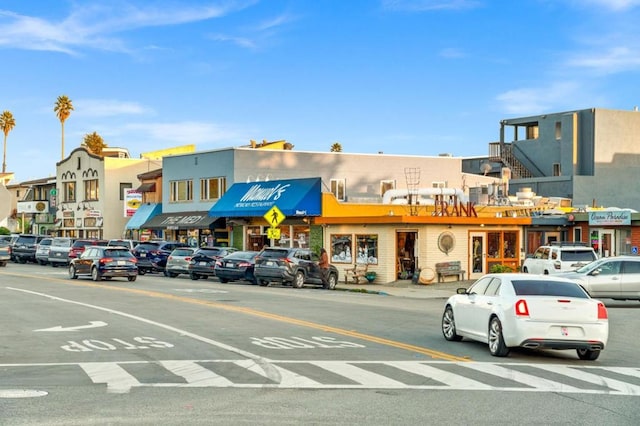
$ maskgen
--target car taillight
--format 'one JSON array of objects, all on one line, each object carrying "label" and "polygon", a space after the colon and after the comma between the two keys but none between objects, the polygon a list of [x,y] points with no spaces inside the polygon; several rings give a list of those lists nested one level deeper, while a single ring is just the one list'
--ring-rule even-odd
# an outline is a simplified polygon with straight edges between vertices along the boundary
[{"label": "car taillight", "polygon": [[598,305],[598,319],[608,319],[608,314],[607,310],[605,306],[602,302],[599,302]]},{"label": "car taillight", "polygon": [[170,256],[169,255],[168,260],[172,260],[173,258],[174,257]]},{"label": "car taillight", "polygon": [[112,258],[101,258],[99,261],[100,264],[104,264],[108,263],[113,262],[114,259]]},{"label": "car taillight", "polygon": [[284,262],[289,263],[293,263],[293,261],[291,259],[287,258],[281,258],[283,259],[279,259],[282,260]]},{"label": "car taillight", "polygon": [[242,262],[237,265],[240,267],[247,267],[252,265],[248,262]]},{"label": "car taillight", "polygon": [[184,260],[188,262],[189,261],[191,260],[191,257],[185,257],[185,259]]},{"label": "car taillight", "polygon": [[526,301],[527,300],[520,299],[522,300],[518,300],[515,304],[515,315],[518,317],[526,316],[527,318],[529,315],[528,307]]},{"label": "car taillight", "polygon": [[134,257],[130,257],[132,258],[127,258],[127,260],[133,263],[137,263],[138,259]]}]

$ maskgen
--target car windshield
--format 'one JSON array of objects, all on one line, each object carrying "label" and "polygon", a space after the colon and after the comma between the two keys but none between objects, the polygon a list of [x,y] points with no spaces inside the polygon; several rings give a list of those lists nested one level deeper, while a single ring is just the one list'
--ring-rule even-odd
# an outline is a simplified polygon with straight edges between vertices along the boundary
[{"label": "car windshield", "polygon": [[288,250],[266,250],[262,252],[260,256],[266,258],[283,258],[287,257]]},{"label": "car windshield", "polygon": [[597,268],[603,263],[607,260],[603,258],[603,259],[596,260],[592,262],[577,269],[575,272],[579,273],[584,274],[588,273]]},{"label": "car windshield", "polygon": [[136,250],[141,250],[139,249],[148,250],[157,250],[159,246],[159,244],[153,243],[146,243],[142,244],[138,244],[140,245],[136,246]]},{"label": "car windshield", "polygon": [[512,282],[516,295],[523,296],[553,296],[579,298],[590,298],[578,284],[557,280],[513,280]]},{"label": "car windshield", "polygon": [[590,262],[596,259],[594,253],[590,250],[567,250],[563,249],[560,253],[561,259],[562,261],[577,262]]},{"label": "car windshield", "polygon": [[118,249],[114,248],[115,249],[105,249],[104,252],[105,257],[124,257],[129,258],[133,257],[129,250],[117,248]]},{"label": "car windshield", "polygon": [[173,256],[190,256],[193,254],[194,250],[192,249],[176,249],[170,254]]},{"label": "car windshield", "polygon": [[257,253],[255,252],[235,252],[225,256],[225,259],[236,259],[247,260],[251,259],[257,255]]},{"label": "car windshield", "polygon": [[52,246],[59,247],[67,247],[71,246],[72,242],[72,240],[68,239],[54,239],[52,242]]},{"label": "car windshield", "polygon": [[196,254],[196,255],[201,256],[218,256],[223,252],[219,249],[199,249]]}]

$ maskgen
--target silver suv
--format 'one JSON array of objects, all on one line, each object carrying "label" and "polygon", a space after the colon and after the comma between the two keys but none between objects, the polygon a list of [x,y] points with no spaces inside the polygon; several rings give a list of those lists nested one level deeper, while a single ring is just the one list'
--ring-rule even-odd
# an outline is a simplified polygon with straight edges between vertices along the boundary
[{"label": "silver suv", "polygon": [[539,247],[534,253],[526,258],[522,266],[522,272],[536,274],[554,274],[574,270],[591,262],[597,259],[597,255],[593,248],[584,243],[574,242],[561,242]]}]

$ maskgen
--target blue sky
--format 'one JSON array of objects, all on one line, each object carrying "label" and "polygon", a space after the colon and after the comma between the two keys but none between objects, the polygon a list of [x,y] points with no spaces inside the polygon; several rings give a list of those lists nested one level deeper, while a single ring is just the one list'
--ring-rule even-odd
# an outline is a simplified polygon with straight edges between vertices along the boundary
[{"label": "blue sky", "polygon": [[7,168],[20,181],[55,175],[55,162],[60,160],[61,128],[53,109],[57,96],[68,95],[76,109],[65,123],[65,154],[81,144],[85,134],[98,132],[109,146],[128,148],[134,158],[143,152],[192,143],[200,150],[246,145],[251,140],[288,140],[299,151],[328,151],[334,142],[342,143],[344,152],[430,155],[479,156],[488,154],[488,143],[499,139],[499,123],[501,119],[592,107],[630,110],[639,103],[640,39],[640,0],[209,0],[88,1],[4,0],[0,3],[0,110],[11,110],[17,123],[7,140]]}]

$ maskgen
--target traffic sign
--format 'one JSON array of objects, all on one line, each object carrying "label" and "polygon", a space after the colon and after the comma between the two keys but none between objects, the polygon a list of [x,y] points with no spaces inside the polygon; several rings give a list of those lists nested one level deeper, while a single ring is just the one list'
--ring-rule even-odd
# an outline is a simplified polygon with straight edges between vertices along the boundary
[{"label": "traffic sign", "polygon": [[263,216],[266,219],[270,226],[270,227],[274,228],[278,226],[286,217],[275,205]]},{"label": "traffic sign", "polygon": [[280,228],[270,227],[271,228],[267,228],[267,237],[270,239],[279,240],[281,236],[281,232]]},{"label": "traffic sign", "polygon": [[50,196],[56,196],[57,194],[57,190],[56,188],[52,188],[51,190],[50,188]]}]

